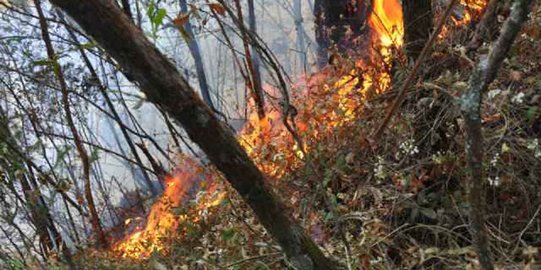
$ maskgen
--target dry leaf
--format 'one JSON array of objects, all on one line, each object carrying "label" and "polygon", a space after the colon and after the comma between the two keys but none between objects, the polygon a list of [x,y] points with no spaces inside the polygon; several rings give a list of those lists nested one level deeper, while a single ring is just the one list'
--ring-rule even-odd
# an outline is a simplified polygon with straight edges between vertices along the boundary
[{"label": "dry leaf", "polygon": [[221,4],[217,3],[210,3],[208,4],[212,11],[220,15],[225,15],[225,9]]},{"label": "dry leaf", "polygon": [[189,13],[185,13],[187,14],[178,14],[176,18],[174,20],[173,18],[173,23],[176,27],[180,28],[184,26],[189,20]]}]

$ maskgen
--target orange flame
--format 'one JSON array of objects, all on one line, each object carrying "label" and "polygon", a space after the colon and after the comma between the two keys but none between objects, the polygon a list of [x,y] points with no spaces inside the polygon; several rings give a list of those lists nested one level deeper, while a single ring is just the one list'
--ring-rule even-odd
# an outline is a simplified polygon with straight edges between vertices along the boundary
[{"label": "orange flame", "polygon": [[[373,33],[370,38],[373,46],[378,48],[377,53],[373,52],[369,53],[371,63],[367,64],[362,60],[357,61],[355,68],[345,74],[338,74],[337,79],[333,79],[327,71],[323,71],[309,78],[299,82],[300,86],[292,91],[292,102],[296,107],[295,123],[297,128],[297,132],[306,143],[303,147],[308,151],[315,147],[321,138],[332,136],[334,130],[356,120],[367,94],[372,92],[377,94],[385,91],[389,88],[391,80],[389,69],[392,63],[393,52],[403,44],[403,18],[401,5],[399,0],[374,0],[372,13],[369,17],[369,23]],[[280,108],[269,106],[265,119],[259,119],[255,111],[251,112],[246,125],[242,131],[239,140],[249,154],[255,161],[261,170],[271,177],[277,179],[285,174],[298,168],[302,163],[302,155],[299,147],[289,132],[282,123],[283,116],[280,112]],[[274,93],[274,89],[265,89],[269,92]]]},{"label": "orange flame", "polygon": [[[146,221],[146,224],[114,245],[113,250],[120,254],[121,256],[136,259],[146,258],[156,251],[159,252],[164,250],[167,246],[167,241],[172,239],[181,224],[186,221],[198,222],[201,216],[202,212],[209,208],[219,205],[225,196],[225,191],[220,191],[213,179],[213,175],[196,162],[186,157],[182,158],[183,166],[176,170],[174,174],[165,177],[164,181],[166,186],[164,192],[161,197],[152,207]],[[206,184],[210,184],[205,193],[199,199],[195,209],[196,216],[189,216],[182,212],[183,203],[188,199],[191,189]]]}]

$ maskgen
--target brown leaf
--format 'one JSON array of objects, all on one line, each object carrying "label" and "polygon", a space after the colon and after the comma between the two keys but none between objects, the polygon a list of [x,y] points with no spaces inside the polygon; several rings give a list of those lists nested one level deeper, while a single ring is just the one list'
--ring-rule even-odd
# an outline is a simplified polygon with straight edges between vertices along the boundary
[{"label": "brown leaf", "polygon": [[226,11],[224,7],[221,4],[217,3],[210,3],[208,4],[212,11],[220,15],[224,16]]},{"label": "brown leaf", "polygon": [[176,18],[172,21],[175,26],[179,28],[183,27],[189,20],[189,13],[185,13],[187,14],[178,14]]}]

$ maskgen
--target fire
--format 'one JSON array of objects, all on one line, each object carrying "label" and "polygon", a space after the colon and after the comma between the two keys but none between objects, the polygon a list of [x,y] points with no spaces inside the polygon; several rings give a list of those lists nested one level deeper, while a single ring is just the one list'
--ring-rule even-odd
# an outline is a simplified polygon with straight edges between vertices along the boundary
[{"label": "fire", "polygon": [[403,17],[401,4],[399,0],[375,0],[373,3],[373,11],[369,18],[369,22],[372,30],[375,31],[381,46],[388,48],[392,46],[400,47],[402,45],[404,29],[403,24]]},{"label": "fire", "polygon": [[458,20],[454,18],[453,19],[456,25],[459,26],[465,25],[469,24],[472,20],[474,18],[479,18],[484,10],[487,4],[487,0],[461,0],[460,2],[461,4],[464,8],[464,14],[462,20]]},{"label": "fire", "polygon": [[[403,42],[403,18],[400,0],[373,0],[373,11],[369,18],[369,24],[373,33],[370,37],[373,48],[368,48],[366,59],[357,60],[346,69],[330,68],[309,77],[300,80],[291,92],[291,104],[295,106],[289,122],[294,127],[304,145],[300,146],[283,124],[281,105],[268,102],[265,117],[260,120],[255,109],[251,112],[243,129],[239,135],[239,141],[258,166],[271,180],[275,180],[299,168],[304,162],[304,153],[322,146],[318,143],[334,136],[336,130],[354,122],[362,112],[362,108],[368,96],[379,94],[389,89],[391,84],[391,69],[393,58]],[[165,178],[166,188],[162,196],[152,207],[145,224],[114,245],[114,251],[122,256],[137,259],[147,258],[153,251],[167,251],[168,241],[182,239],[182,225],[186,222],[199,222],[203,213],[208,209],[219,205],[226,195],[215,182],[218,176],[191,159],[186,157],[182,159],[183,165],[173,174]],[[205,193],[197,200],[190,213],[177,212],[187,201],[192,190],[202,188],[200,183],[209,183]],[[480,13],[485,5],[485,1],[470,1],[462,0],[469,8]],[[276,94],[276,89],[264,89],[269,93]]]},{"label": "fire", "polygon": [[[176,170],[174,174],[165,177],[164,181],[166,186],[164,192],[159,200],[152,206],[144,226],[135,229],[135,231],[114,245],[113,250],[118,253],[123,257],[138,259],[146,258],[156,251],[158,252],[166,250],[168,241],[172,240],[176,240],[183,235],[175,233],[182,230],[181,225],[187,222],[198,222],[206,210],[212,207],[218,206],[225,196],[225,192],[220,190],[218,185],[214,182],[214,178],[213,174],[188,157],[182,158],[183,166]],[[200,193],[197,203],[193,210],[192,216],[182,212],[182,206],[189,199],[192,192],[195,189],[205,188],[204,185],[209,185],[204,193]]]},{"label": "fire", "polygon": [[[335,130],[357,119],[364,101],[368,94],[378,94],[388,90],[391,82],[390,67],[392,63],[393,53],[403,44],[403,18],[401,5],[399,0],[374,0],[372,13],[369,17],[369,23],[372,30],[371,42],[376,51],[368,50],[368,60],[357,60],[349,71],[330,74],[327,70],[299,82],[299,86],[292,90],[292,103],[296,108],[296,115],[294,121],[297,128],[297,132],[302,138],[304,150],[308,151],[317,146],[317,142],[326,137],[332,136]],[[262,171],[272,178],[278,179],[285,174],[296,169],[303,163],[302,156],[298,154],[299,147],[291,134],[282,123],[283,119],[279,106],[269,106],[265,118],[259,119],[255,111],[251,112],[248,123],[242,131],[239,140],[246,150]],[[276,92],[270,88],[267,92]],[[337,79],[333,79],[331,75],[335,75]]]}]

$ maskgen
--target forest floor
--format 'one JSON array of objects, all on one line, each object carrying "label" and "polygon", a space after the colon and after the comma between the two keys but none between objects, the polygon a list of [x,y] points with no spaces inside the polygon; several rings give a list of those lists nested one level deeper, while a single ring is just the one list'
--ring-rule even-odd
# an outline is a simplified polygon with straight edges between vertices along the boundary
[{"label": "forest floor", "polygon": [[[450,31],[445,41],[439,42],[430,58],[423,66],[418,79],[384,135],[376,140],[369,137],[380,123],[410,68],[398,65],[393,70],[393,88],[383,94],[364,97],[361,113],[355,114],[355,119],[329,128],[333,130],[313,140],[305,139],[309,149],[301,162],[291,168],[279,167],[279,177],[270,183],[283,200],[294,209],[294,215],[326,253],[355,269],[475,269],[479,268],[468,227],[468,208],[465,178],[467,168],[464,155],[464,128],[456,100],[467,87],[473,64],[477,59],[464,51],[470,30]],[[500,71],[497,80],[491,85],[482,107],[485,150],[484,170],[488,179],[486,188],[487,226],[493,258],[499,269],[530,269],[541,261],[541,38],[540,19],[538,14],[528,23]],[[91,269],[287,269],[288,265],[280,249],[235,192],[224,184],[228,196],[216,207],[209,208],[197,222],[185,221],[168,241],[169,248],[144,260],[122,259],[113,252],[86,250],[76,256],[77,263]],[[340,78],[338,68],[330,67],[323,79],[319,73],[312,78],[320,85],[334,85]],[[321,109],[324,116],[333,105],[318,107],[294,104],[299,111],[299,121]],[[281,160],[276,151],[260,149],[259,162]],[[198,215],[188,204],[184,214]],[[319,102],[334,102],[330,99],[320,98]],[[487,46],[478,50],[487,52]]]}]

